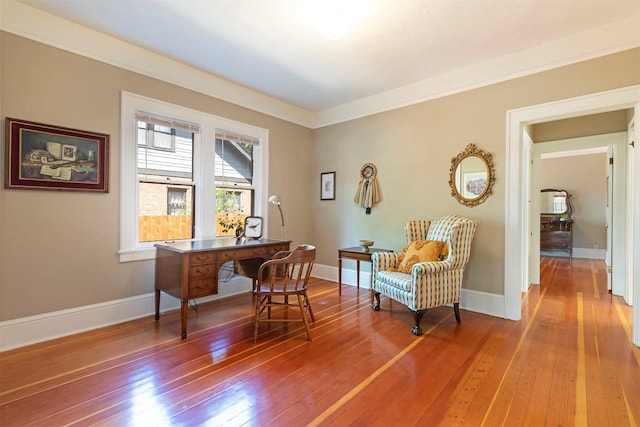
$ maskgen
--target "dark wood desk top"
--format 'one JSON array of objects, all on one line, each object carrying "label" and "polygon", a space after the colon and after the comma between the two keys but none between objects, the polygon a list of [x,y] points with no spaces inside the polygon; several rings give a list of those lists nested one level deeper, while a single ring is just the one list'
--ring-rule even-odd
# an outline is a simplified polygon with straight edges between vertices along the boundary
[{"label": "dark wood desk top", "polygon": [[239,240],[234,237],[232,238],[222,238],[207,240],[181,241],[175,242],[166,242],[157,244],[154,246],[180,253],[196,252],[203,251],[223,251],[235,248],[239,249],[246,248],[274,245],[288,243],[292,241],[284,240],[263,238],[261,239],[251,239]]}]

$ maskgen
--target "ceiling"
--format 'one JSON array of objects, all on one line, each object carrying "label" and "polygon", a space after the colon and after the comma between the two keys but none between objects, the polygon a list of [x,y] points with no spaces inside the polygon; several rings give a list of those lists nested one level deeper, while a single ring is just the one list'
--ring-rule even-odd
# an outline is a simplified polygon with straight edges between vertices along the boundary
[{"label": "ceiling", "polygon": [[[635,16],[640,24],[640,0],[342,0],[343,9],[349,4],[359,4],[357,9],[361,14],[342,38],[334,40],[323,35],[311,22],[320,13],[309,9],[311,2],[330,4],[333,0],[18,0],[22,3],[178,61],[226,80],[311,112],[318,112],[386,93],[484,64],[500,64],[497,60],[525,52],[539,52],[529,56],[525,65],[529,70],[550,67],[549,59],[539,54],[541,46],[555,47],[562,40],[577,44],[581,34],[588,34],[594,30],[617,28],[614,24]],[[577,61],[588,52],[563,48],[564,58],[554,57],[554,63]],[[621,50],[621,46],[598,46],[592,57],[606,49]],[[494,79],[509,69],[494,66]]]}]

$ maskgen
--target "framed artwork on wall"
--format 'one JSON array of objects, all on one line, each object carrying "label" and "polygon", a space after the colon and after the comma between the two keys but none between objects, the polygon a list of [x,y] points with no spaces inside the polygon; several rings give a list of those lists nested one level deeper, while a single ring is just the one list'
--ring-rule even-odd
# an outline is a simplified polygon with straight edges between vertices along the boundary
[{"label": "framed artwork on wall", "polygon": [[321,174],[321,200],[335,200],[335,172],[325,172]]},{"label": "framed artwork on wall", "polygon": [[5,189],[27,189],[108,192],[109,162],[109,135],[15,119],[6,118],[6,174]]}]

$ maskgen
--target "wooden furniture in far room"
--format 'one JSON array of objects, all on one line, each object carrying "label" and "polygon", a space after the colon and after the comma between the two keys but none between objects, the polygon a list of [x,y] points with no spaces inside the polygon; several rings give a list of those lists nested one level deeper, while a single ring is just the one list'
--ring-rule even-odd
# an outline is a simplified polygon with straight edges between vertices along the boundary
[{"label": "wooden furniture in far room", "polygon": [[572,230],[573,219],[561,220],[550,217],[541,216],[540,227],[540,252],[565,252],[572,258],[573,237]]},{"label": "wooden furniture in far room", "polygon": [[559,252],[564,252],[568,253],[570,259],[572,259],[573,237],[573,228],[571,196],[566,190],[558,189],[542,189],[540,195],[540,251],[548,253]]},{"label": "wooden furniture in far room", "polygon": [[222,238],[211,240],[185,241],[158,244],[155,265],[155,320],[159,321],[160,307],[160,295],[161,291],[181,300],[181,338],[186,339],[187,333],[188,301],[197,298],[218,294],[218,273],[221,266],[228,261],[232,261],[256,258],[263,258],[268,259],[278,252],[289,250],[290,241],[271,239],[247,240],[240,240],[233,238]]},{"label": "wooden furniture in far room", "polygon": [[376,248],[366,248],[359,246],[346,248],[338,249],[338,275],[339,295],[341,295],[342,275],[342,262],[343,258],[356,260],[357,283],[357,287],[359,290],[360,276],[360,261],[371,262],[371,257],[374,252],[392,252],[392,250]]}]

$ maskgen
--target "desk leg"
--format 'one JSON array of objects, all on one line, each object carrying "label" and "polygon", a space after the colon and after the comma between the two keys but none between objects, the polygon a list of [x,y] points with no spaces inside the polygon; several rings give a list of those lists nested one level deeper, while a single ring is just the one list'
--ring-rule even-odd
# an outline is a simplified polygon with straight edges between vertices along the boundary
[{"label": "desk leg", "polygon": [[342,259],[339,255],[338,262],[338,279],[339,291],[339,295],[341,295],[342,276]]},{"label": "desk leg", "polygon": [[187,329],[188,307],[188,300],[181,300],[181,338],[186,340],[187,336]]},{"label": "desk leg", "polygon": [[160,308],[160,292],[162,292],[158,289],[156,289],[155,292],[155,320],[157,321],[159,320]]},{"label": "desk leg", "polygon": [[360,259],[356,260],[357,270],[357,288],[359,291],[360,277]]}]

